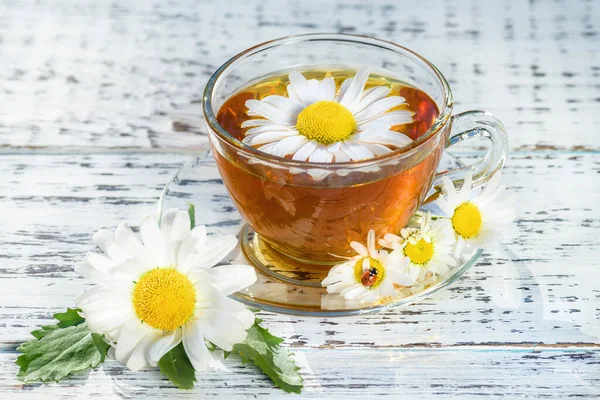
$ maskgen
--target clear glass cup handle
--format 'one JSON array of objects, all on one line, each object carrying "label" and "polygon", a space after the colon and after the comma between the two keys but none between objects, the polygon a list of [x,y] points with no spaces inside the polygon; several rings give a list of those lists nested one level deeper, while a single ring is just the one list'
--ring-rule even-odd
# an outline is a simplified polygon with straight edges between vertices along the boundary
[{"label": "clear glass cup handle", "polygon": [[482,159],[471,165],[442,172],[435,176],[433,184],[434,193],[426,199],[425,204],[435,199],[441,191],[442,177],[446,176],[454,182],[455,187],[461,187],[466,172],[470,170],[473,175],[473,187],[481,186],[502,169],[506,159],[508,150],[508,142],[504,125],[493,115],[485,111],[474,110],[457,114],[452,117],[451,131],[446,144],[446,149],[460,142],[474,138],[487,138],[490,142],[489,149]]}]

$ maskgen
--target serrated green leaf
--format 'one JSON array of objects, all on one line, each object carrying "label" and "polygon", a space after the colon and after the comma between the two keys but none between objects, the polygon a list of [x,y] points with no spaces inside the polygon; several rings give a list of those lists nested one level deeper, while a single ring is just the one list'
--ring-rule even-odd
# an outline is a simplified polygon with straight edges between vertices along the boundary
[{"label": "serrated green leaf", "polygon": [[194,386],[194,382],[196,382],[195,371],[186,353],[182,343],[179,344],[163,356],[158,363],[161,372],[173,383],[179,388],[184,389],[192,389]]},{"label": "serrated green leaf", "polygon": [[256,319],[254,324],[248,331],[248,335],[245,341],[233,346],[233,352],[239,354],[243,363],[252,362],[262,370],[273,382],[278,387],[288,392],[300,393],[304,381],[298,371],[299,369],[292,357],[292,353],[286,349],[279,346],[283,341],[283,339],[270,334],[268,330],[259,325],[260,320]]},{"label": "serrated green leaf", "polygon": [[190,219],[190,227],[192,230],[195,226],[195,207],[193,203],[190,203],[188,208],[188,212]]},{"label": "serrated green leaf", "polygon": [[66,328],[72,326],[76,326],[85,322],[85,318],[80,315],[81,310],[77,308],[74,309],[68,308],[66,312],[62,313],[57,313],[52,316],[59,321],[56,325],[60,328]]},{"label": "serrated green leaf", "polygon": [[[16,364],[20,366],[20,370],[17,376],[20,380],[26,383],[38,381],[46,382],[59,380],[73,373],[95,367],[103,361],[107,351],[101,353],[95,340],[84,322],[77,325],[49,330],[41,339],[37,339],[26,342],[16,349],[24,354],[17,358]],[[106,344],[105,350],[109,349]]]},{"label": "serrated green leaf", "polygon": [[40,339],[44,337],[45,335],[51,331],[60,328],[56,325],[45,325],[40,329],[32,331],[31,333],[36,339]]}]

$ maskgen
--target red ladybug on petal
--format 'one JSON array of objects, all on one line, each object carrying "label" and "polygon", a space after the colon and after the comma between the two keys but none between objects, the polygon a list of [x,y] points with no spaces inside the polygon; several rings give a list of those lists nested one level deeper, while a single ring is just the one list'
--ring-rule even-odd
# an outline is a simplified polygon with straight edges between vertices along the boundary
[{"label": "red ladybug on petal", "polygon": [[376,268],[372,268],[370,269],[365,271],[362,276],[361,279],[361,283],[364,285],[362,286],[371,287],[376,283],[377,279],[377,270]]}]

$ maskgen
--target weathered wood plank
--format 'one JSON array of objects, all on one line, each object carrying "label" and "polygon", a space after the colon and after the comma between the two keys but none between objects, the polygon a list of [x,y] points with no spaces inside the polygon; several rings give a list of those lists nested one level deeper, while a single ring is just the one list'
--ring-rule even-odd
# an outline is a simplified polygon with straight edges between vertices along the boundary
[{"label": "weathered wood plank", "polygon": [[[459,398],[463,399],[492,398],[543,398],[562,399],[570,397],[600,397],[600,351],[593,349],[568,349],[560,348],[540,351],[533,349],[509,350],[493,348],[478,349],[426,350],[421,349],[397,350],[298,350],[295,357],[306,380],[302,398],[345,398],[352,396],[368,398],[383,397],[397,399],[432,398]],[[227,371],[211,371],[198,375],[198,382],[195,389],[190,391],[177,390],[157,372],[133,372],[114,362],[109,362],[97,370],[56,384],[24,386],[14,378],[17,368],[13,363],[17,354],[0,352],[0,397],[26,399],[78,398],[100,396],[104,399],[131,397],[138,399],[173,398],[214,398],[226,395],[226,399],[241,398],[289,398],[253,367],[240,365],[238,360],[226,360]]]},{"label": "weathered wood plank", "polygon": [[503,1],[499,2],[424,0],[415,8],[392,1],[338,0],[318,3],[296,0],[229,1],[225,7],[208,0],[153,2],[99,0],[94,2],[30,1],[5,1],[0,4],[2,50],[0,54],[0,146],[11,148],[65,147],[196,148],[206,145],[206,133],[199,104],[204,84],[213,71],[230,56],[254,44],[277,37],[310,32],[343,32],[376,36],[405,45],[426,56],[444,72],[454,89],[457,112],[474,108],[492,111],[506,123],[513,148],[600,149],[598,129],[600,122],[600,54],[598,50],[600,3],[591,1]]},{"label": "weathered wood plank", "polygon": [[[511,156],[506,168],[506,177],[511,190],[519,196],[518,217],[513,231],[501,244],[489,248],[479,264],[449,290],[417,305],[376,315],[352,318],[326,319],[303,318],[268,314],[263,316],[272,329],[286,338],[288,344],[297,348],[426,346],[433,347],[480,343],[599,343],[600,323],[600,292],[596,284],[600,265],[597,255],[600,247],[597,237],[600,227],[600,154],[564,153],[551,154],[517,153]],[[0,207],[4,221],[0,226],[1,259],[0,274],[0,347],[11,349],[27,337],[29,331],[50,319],[52,313],[71,305],[86,283],[71,270],[74,264],[93,248],[90,236],[101,227],[110,227],[125,219],[134,225],[142,215],[154,212],[156,200],[163,186],[187,157],[174,154],[98,154],[24,157],[16,155],[0,157],[0,175],[8,177],[0,182]],[[477,155],[465,153],[467,161]]]}]

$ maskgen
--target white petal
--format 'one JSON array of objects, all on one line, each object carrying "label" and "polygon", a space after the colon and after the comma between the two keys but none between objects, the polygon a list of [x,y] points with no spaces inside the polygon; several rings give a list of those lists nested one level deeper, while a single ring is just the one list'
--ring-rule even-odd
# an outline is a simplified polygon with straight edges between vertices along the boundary
[{"label": "white petal", "polygon": [[252,99],[246,101],[245,106],[251,111],[267,119],[280,124],[289,125],[295,125],[296,121],[297,115],[293,115],[284,111],[283,110],[268,103],[257,100]]},{"label": "white petal", "polygon": [[277,143],[278,142],[273,142],[266,144],[259,147],[257,148],[261,151],[266,153],[271,154],[272,151]]},{"label": "white petal", "polygon": [[251,136],[245,136],[242,142],[250,146],[255,146],[279,141],[285,138],[292,136],[299,136],[298,132],[294,130],[288,130],[282,131],[281,129],[277,131],[267,132]]},{"label": "white petal", "polygon": [[199,330],[205,338],[225,351],[231,351],[233,345],[246,340],[247,334],[241,322],[231,314],[216,310],[207,310],[197,319],[196,324]]},{"label": "white petal", "polygon": [[241,125],[242,128],[248,128],[266,126],[264,127],[273,126],[282,126],[271,121],[266,119],[248,119],[250,120],[243,121]]},{"label": "white petal", "polygon": [[128,253],[142,265],[153,266],[153,260],[149,252],[131,229],[126,223],[121,223],[116,228],[114,236],[115,243],[122,249],[126,249]]},{"label": "white petal", "polygon": [[391,89],[385,86],[377,86],[364,91],[362,96],[360,100],[350,111],[355,114],[361,111],[375,102],[389,95]]},{"label": "white petal", "polygon": [[256,127],[250,129],[245,132],[245,138],[246,138],[260,134],[270,132],[294,132],[296,128],[287,126],[274,123],[269,121],[269,125],[260,126]]},{"label": "white petal", "polygon": [[137,319],[134,319],[123,326],[119,339],[116,346],[115,358],[132,370],[138,370],[143,368],[147,363],[146,354],[152,342],[154,330],[150,327]]},{"label": "white petal", "polygon": [[386,272],[386,280],[388,279],[392,282],[402,286],[412,286],[416,281],[416,275],[411,275],[407,273],[402,271],[391,270]]},{"label": "white petal", "polygon": [[170,332],[166,332],[153,343],[149,348],[147,357],[148,359],[148,364],[156,368],[158,362],[162,357],[180,343],[182,339],[182,329],[178,328]]},{"label": "white petal", "polygon": [[365,147],[375,155],[373,156],[380,156],[388,153],[392,151],[390,148],[385,146],[381,144],[371,143],[363,143],[362,145]]},{"label": "white petal", "polygon": [[358,283],[353,286],[343,290],[340,293],[344,298],[349,299],[357,299],[369,291],[369,289],[368,289],[361,284],[358,284]]},{"label": "white petal", "polygon": [[101,254],[91,252],[87,254],[87,260],[91,266],[99,271],[107,272],[118,265],[115,261]]},{"label": "white petal", "polygon": [[99,247],[106,253],[107,253],[107,247],[106,249],[107,244],[114,241],[113,233],[110,230],[106,229],[102,229],[100,230],[94,234],[93,238],[93,242]]},{"label": "white petal", "polygon": [[85,278],[92,283],[100,285],[107,288],[119,288],[123,289],[127,288],[127,283],[119,279],[115,279],[115,277],[109,273],[99,270],[95,268],[88,262],[80,262],[75,265],[74,270],[76,273]]},{"label": "white petal", "polygon": [[289,154],[293,154],[300,148],[308,142],[308,139],[302,135],[296,135],[294,136],[288,137],[278,142],[273,149],[271,154],[276,156],[283,157]]},{"label": "white petal", "polygon": [[[148,354],[152,345],[155,341],[159,334],[159,333],[155,331],[151,331],[146,334],[139,342],[138,344],[132,352],[126,363],[125,363],[127,367],[133,371],[138,371],[148,366],[149,365]],[[123,338],[123,334],[120,338],[122,340]]]},{"label": "white petal", "polygon": [[317,143],[314,141],[310,141],[304,145],[294,154],[292,158],[293,160],[302,161],[306,161],[310,156],[317,148]]},{"label": "white petal", "polygon": [[333,101],[335,97],[336,89],[335,81],[333,77],[328,77],[320,81],[319,90],[319,99],[325,101]]},{"label": "white petal", "polygon": [[[193,255],[198,251],[196,247],[200,247],[200,251],[203,251],[205,237],[206,235],[206,231],[204,226],[198,226],[184,239],[178,251],[177,256],[177,262],[176,264],[179,271],[183,273],[188,273],[183,268],[186,263],[187,259]],[[188,267],[192,264],[188,265]]]},{"label": "white petal", "polygon": [[472,171],[468,171],[465,175],[462,187],[461,188],[459,194],[462,196],[460,197],[469,195],[471,190],[472,190]]},{"label": "white petal", "polygon": [[317,147],[312,153],[309,157],[309,162],[319,162],[324,163],[329,162],[333,159],[333,155],[326,150],[323,145],[318,145]]},{"label": "white petal", "polygon": [[197,226],[193,228],[190,234],[198,239],[195,246],[195,250],[199,252],[200,252],[204,251],[206,243],[206,227],[203,225],[197,225]]},{"label": "white petal", "polygon": [[351,159],[344,151],[340,149],[336,154],[335,152],[334,158],[335,162],[344,162],[351,161]]},{"label": "white petal", "polygon": [[155,221],[149,217],[145,217],[140,224],[140,231],[143,243],[150,254],[154,262],[154,266],[165,266],[167,262],[167,250],[165,242],[160,230]]},{"label": "white petal", "polygon": [[241,303],[228,297],[223,293],[222,293],[215,287],[213,278],[211,272],[204,270],[197,270],[188,275],[195,284],[197,296],[195,307],[199,315],[210,309],[216,309],[222,312],[237,313],[242,312],[246,307]]},{"label": "white petal", "polygon": [[170,233],[174,220],[176,216],[179,211],[176,207],[171,209],[165,210],[162,214],[160,225],[160,230],[163,237],[167,244],[170,240]]},{"label": "white petal", "polygon": [[248,329],[253,325],[255,320],[255,316],[253,312],[247,309],[246,309],[241,312],[233,315],[239,320],[242,325],[243,329],[247,330]]},{"label": "white petal", "polygon": [[376,247],[375,233],[373,229],[372,229],[368,231],[367,242],[367,248],[369,253],[369,257],[377,259],[378,253]]},{"label": "white petal", "polygon": [[320,82],[315,79],[307,80],[302,74],[297,71],[294,71],[289,74],[289,79],[290,83],[287,88],[289,97],[300,101],[306,106],[311,104],[319,100],[319,94]]},{"label": "white petal", "polygon": [[351,142],[347,142],[343,144],[345,145],[344,151],[354,160],[362,160],[371,158],[374,156],[372,152],[360,144]]},{"label": "white petal", "polygon": [[363,245],[363,244],[359,242],[354,241],[350,243],[350,246],[362,257],[368,257],[369,255],[369,253],[367,247]]},{"label": "white petal", "polygon": [[254,283],[257,279],[255,271],[253,267],[246,265],[225,265],[217,267],[211,269],[210,274],[214,285],[218,291],[225,295],[229,295],[233,293],[246,288]]},{"label": "white petal", "polygon": [[237,238],[232,235],[226,235],[215,239],[207,245],[200,256],[192,266],[187,270],[190,270],[213,267],[232,251],[237,246]]},{"label": "white petal", "polygon": [[393,131],[387,130],[378,132],[368,131],[359,132],[354,135],[357,141],[369,143],[381,144],[386,145],[391,145],[400,148],[407,145],[413,141],[409,137],[401,133]]},{"label": "white petal", "polygon": [[350,86],[353,80],[352,76],[351,78],[346,79],[341,83],[339,91],[335,99],[335,101],[339,103],[344,96],[346,92]]},{"label": "white petal", "polygon": [[344,106],[349,109],[353,106],[353,104],[359,102],[365,85],[367,81],[370,74],[370,69],[366,67],[359,70],[354,77],[351,82],[340,101],[340,104]]},{"label": "white petal", "polygon": [[265,97],[261,101],[266,102],[282,110],[284,113],[297,116],[305,107],[302,103],[294,99],[287,97],[276,95],[273,95]]},{"label": "white petal", "polygon": [[370,120],[391,109],[400,105],[404,104],[405,100],[403,97],[397,96],[391,96],[377,101],[355,115],[355,118],[358,124],[361,124],[362,122]]},{"label": "white petal", "polygon": [[101,333],[105,333],[118,330],[131,320],[136,317],[132,304],[129,298],[121,296],[115,296],[115,292],[103,288],[99,286],[96,286],[87,290],[78,297],[76,302],[77,307],[82,309],[89,328],[92,332]]},{"label": "white petal", "polygon": [[179,211],[176,215],[171,228],[169,239],[171,241],[183,241],[190,231],[191,223],[189,213],[186,211]]},{"label": "white petal", "polygon": [[372,126],[379,125],[383,126],[388,129],[393,126],[412,123],[413,119],[412,117],[413,113],[408,110],[395,110],[387,112],[368,122],[361,124],[361,129],[362,127],[364,131]]},{"label": "white petal", "polygon": [[183,337],[182,339],[185,351],[196,372],[202,372],[207,368],[212,358],[206,345],[204,339],[199,330],[196,322],[186,323],[182,328],[183,332]]}]

